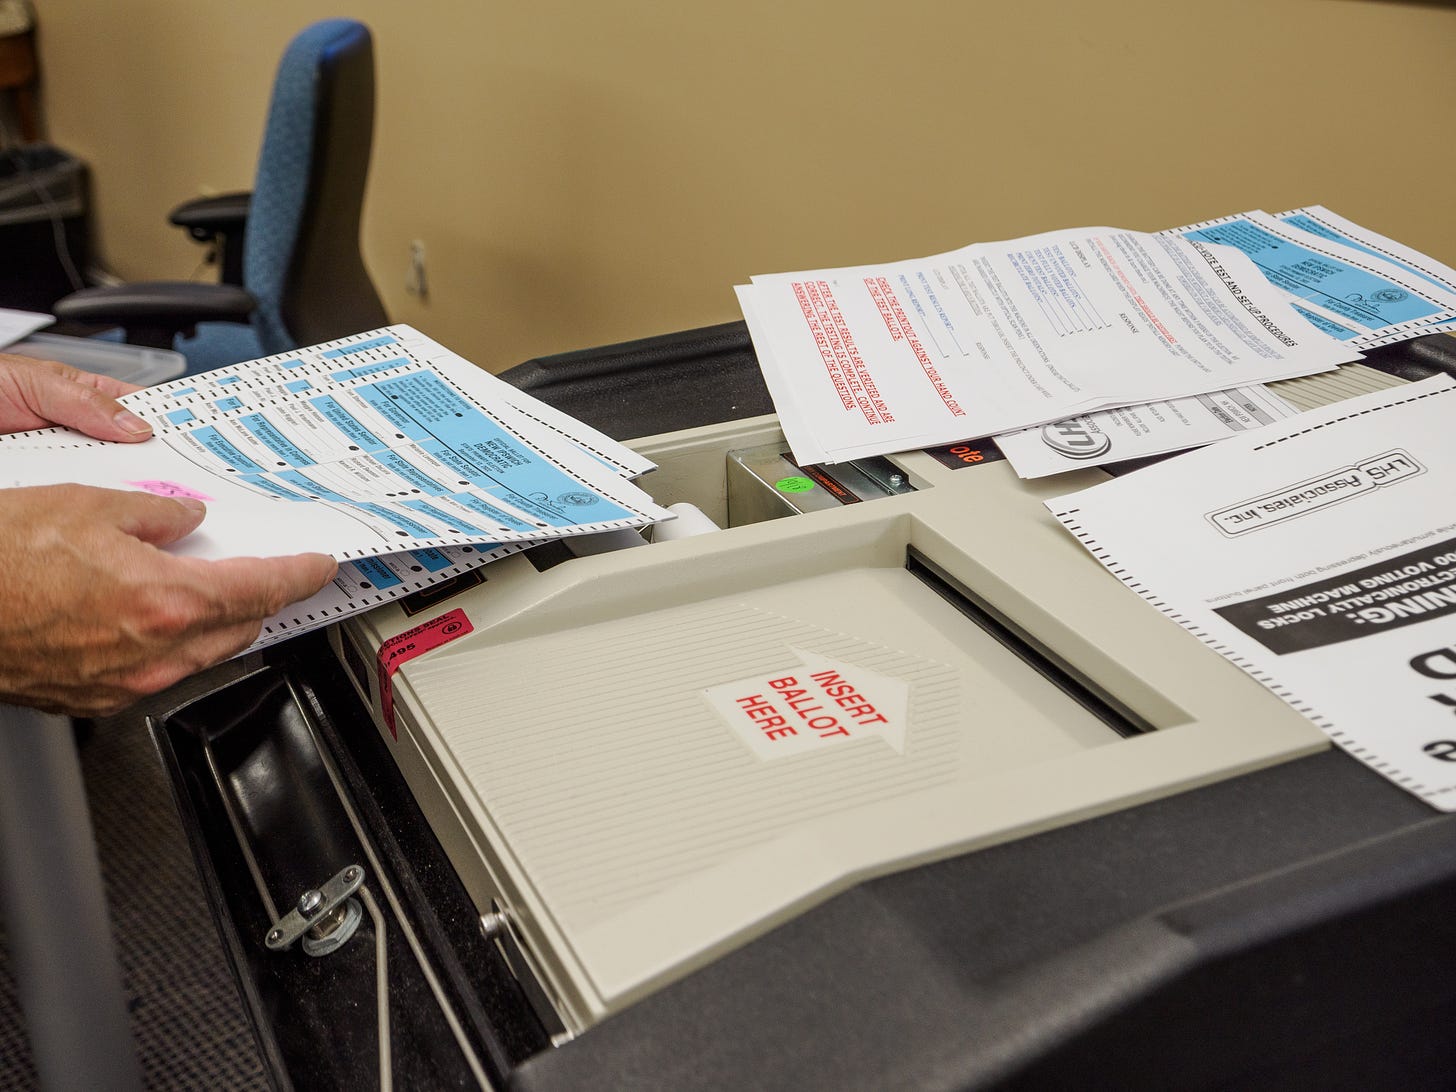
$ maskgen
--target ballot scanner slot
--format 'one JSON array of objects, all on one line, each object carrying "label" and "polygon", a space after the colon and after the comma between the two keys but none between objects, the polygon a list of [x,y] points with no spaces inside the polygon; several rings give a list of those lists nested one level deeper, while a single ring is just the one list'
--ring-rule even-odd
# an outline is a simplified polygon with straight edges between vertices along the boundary
[{"label": "ballot scanner slot", "polygon": [[963,583],[912,545],[906,547],[906,570],[1063,693],[1123,738],[1127,738],[1155,730],[1155,726],[1122,703],[1093,680],[1064,661],[1008,617],[972,591]]}]

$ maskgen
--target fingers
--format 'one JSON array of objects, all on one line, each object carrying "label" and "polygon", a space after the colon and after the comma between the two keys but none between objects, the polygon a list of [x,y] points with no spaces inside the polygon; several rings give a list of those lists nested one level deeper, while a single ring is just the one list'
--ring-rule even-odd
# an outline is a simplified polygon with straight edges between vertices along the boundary
[{"label": "fingers", "polygon": [[39,417],[46,421],[74,428],[98,439],[133,442],[146,439],[152,435],[151,426],[97,387],[47,369],[41,368],[23,373],[22,388],[26,395],[25,404]]},{"label": "fingers", "polygon": [[[200,588],[217,607],[210,622],[262,620],[290,603],[315,595],[337,575],[338,563],[328,554],[311,553],[263,558],[244,557],[213,561],[158,553],[138,559],[159,583]],[[39,498],[31,505],[43,513],[48,509],[64,512],[69,522],[81,523],[92,529],[103,526],[155,547],[164,547],[181,540],[197,528],[206,516],[206,505],[192,498],[163,497],[148,493],[77,486],[55,486],[3,491],[13,497],[29,495]]]},{"label": "fingers", "polygon": [[45,361],[45,365],[56,365],[51,370],[56,371],[78,383],[92,387],[111,398],[116,398],[144,389],[141,385],[123,381],[108,375],[90,372],[57,362]]},{"label": "fingers", "polygon": [[[119,533],[127,540],[134,539],[159,547],[175,543],[197,528],[206,514],[206,507],[196,499],[163,497],[144,492],[67,484],[0,489],[0,526],[7,526],[9,539],[0,536],[0,556],[7,552],[3,546],[19,547],[26,540],[32,548],[44,541],[82,548],[92,549],[109,542],[108,550],[114,553],[123,546],[110,540]],[[19,526],[24,526],[26,534],[20,535]]]},{"label": "fingers", "polygon": [[192,532],[205,516],[200,502],[66,484],[0,491],[0,601],[7,609],[0,612],[0,700],[81,713],[119,707],[244,650],[256,639],[263,622],[289,604],[312,596],[337,575],[337,562],[323,554],[211,561],[174,555],[162,548]]},{"label": "fingers", "polygon": [[147,493],[116,490],[88,490],[96,496],[97,516],[108,520],[123,533],[154,546],[162,547],[178,541],[195,530],[205,517],[206,509],[202,502],[189,498],[168,498]]},{"label": "fingers", "polygon": [[[317,593],[337,575],[338,565],[333,557],[318,552],[266,558],[236,558],[214,561],[178,558],[156,561],[194,568],[218,601],[229,605],[225,613],[229,620],[263,619],[289,604]],[[192,498],[168,498],[147,493],[77,487],[57,487],[74,491],[68,503],[72,508],[80,504],[93,504],[95,517],[106,520],[123,533],[154,546],[163,547],[179,541],[199,526],[207,514],[205,504]]]},{"label": "fingers", "polygon": [[316,594],[337,575],[338,563],[327,554],[306,553],[297,555],[267,558],[238,558],[202,563],[208,566],[210,584],[221,603],[226,605],[225,619],[231,621],[262,620],[278,612],[288,605]]},{"label": "fingers", "polygon": [[168,640],[173,650],[170,656],[153,659],[126,681],[136,697],[165,688],[180,679],[241,653],[258,638],[263,622],[290,604],[308,598],[323,588],[337,573],[337,562],[328,555],[311,553],[271,558],[243,558],[214,562],[166,557],[165,562],[187,572],[187,578],[206,581],[208,607],[198,602],[192,617],[173,617]]},{"label": "fingers", "polygon": [[57,424],[74,428],[98,439],[128,442],[144,440],[153,435],[151,426],[116,401],[116,397],[140,388],[54,362],[0,354],[0,431],[11,431]]}]

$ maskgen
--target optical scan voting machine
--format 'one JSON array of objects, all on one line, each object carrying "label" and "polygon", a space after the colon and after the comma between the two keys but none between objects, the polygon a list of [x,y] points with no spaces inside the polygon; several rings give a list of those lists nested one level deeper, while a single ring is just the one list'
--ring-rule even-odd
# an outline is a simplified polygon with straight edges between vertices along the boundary
[{"label": "optical scan voting machine", "polygon": [[[1043,501],[1107,479],[1100,469],[1026,482],[970,445],[816,468],[794,466],[775,417],[701,425],[628,442],[659,466],[639,483],[661,504],[694,506],[647,535],[528,551],[484,566],[423,605],[384,607],[331,629],[329,641],[480,914],[509,945],[513,969],[536,990],[544,1021],[579,1034],[862,881],[1044,832],[1326,749],[1329,741],[1313,724],[1119,584],[1049,515]],[[1299,409],[1402,383],[1402,379],[1357,365],[1274,386]]]}]

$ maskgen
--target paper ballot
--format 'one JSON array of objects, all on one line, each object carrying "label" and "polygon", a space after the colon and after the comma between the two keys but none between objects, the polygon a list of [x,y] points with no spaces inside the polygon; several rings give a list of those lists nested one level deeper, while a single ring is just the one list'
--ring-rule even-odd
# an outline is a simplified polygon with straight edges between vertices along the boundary
[{"label": "paper ballot", "polygon": [[1235,247],[1248,256],[1295,310],[1323,332],[1359,349],[1373,348],[1437,330],[1456,313],[1456,271],[1338,217],[1317,205],[1273,217],[1257,210],[1170,231],[1186,239]]},{"label": "paper ballot", "polygon": [[801,463],[835,462],[1013,431],[1108,407],[1191,396],[1322,371],[1359,357],[1359,352],[1314,329],[1261,274],[1251,260],[1236,248],[1170,236],[1088,227],[992,244],[978,244],[930,258],[879,265],[759,276],[737,290],[764,374],[794,454]]},{"label": "paper ballot", "polygon": [[197,531],[168,549],[179,554],[213,559],[318,551],[339,558],[342,570],[331,588],[266,623],[260,645],[386,601],[542,539],[638,527],[672,516],[628,480],[651,465],[616,442],[498,380],[405,325],[392,327],[143,389],[121,401],[154,426],[155,437],[141,444],[110,444],[57,428],[14,434],[0,440],[0,486],[74,483],[195,498],[207,503],[208,517]]},{"label": "paper ballot", "polygon": [[[1439,292],[1456,293],[1456,271],[1431,257],[1342,217],[1323,206],[1313,205],[1277,214],[1276,219],[1310,234],[1381,260],[1418,277]],[[1449,332],[1456,331],[1456,318],[1431,318],[1419,333]],[[1386,343],[1385,334],[1381,333],[1372,339],[1372,343]]]},{"label": "paper ballot", "polygon": [[1048,503],[1053,514],[1116,576],[1161,611],[1319,725],[1333,740],[1405,788],[1443,810],[1456,810],[1456,510],[1450,499],[1456,495],[1456,384],[1444,376],[1313,410]]}]

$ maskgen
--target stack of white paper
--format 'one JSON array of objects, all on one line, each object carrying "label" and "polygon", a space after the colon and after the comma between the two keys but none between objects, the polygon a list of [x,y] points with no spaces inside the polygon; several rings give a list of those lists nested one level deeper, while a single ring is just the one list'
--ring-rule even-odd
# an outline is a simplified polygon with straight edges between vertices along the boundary
[{"label": "stack of white paper", "polygon": [[1227,247],[1110,229],[1079,229],[994,244],[978,244],[925,260],[759,277],[738,292],[764,373],[796,458],[805,463],[832,462],[1001,433],[1112,406],[1181,397],[1326,370],[1358,356],[1296,315],[1246,256]]},{"label": "stack of white paper", "polygon": [[1197,446],[1289,416],[1293,408],[1257,384],[1317,372],[1360,358],[1360,350],[1449,327],[1456,316],[1456,271],[1314,205],[1272,217],[1258,211],[1151,235],[1100,228],[1056,232],[907,262],[757,277],[737,290],[768,384],[796,457],[803,463],[830,462],[994,435],[1019,472],[1030,476]]}]

